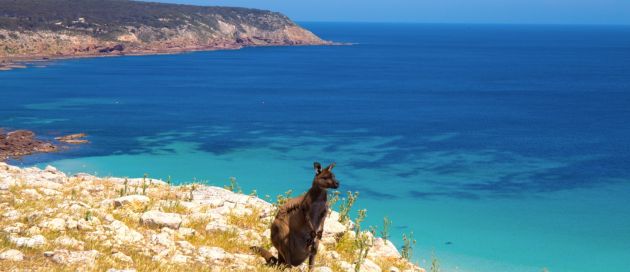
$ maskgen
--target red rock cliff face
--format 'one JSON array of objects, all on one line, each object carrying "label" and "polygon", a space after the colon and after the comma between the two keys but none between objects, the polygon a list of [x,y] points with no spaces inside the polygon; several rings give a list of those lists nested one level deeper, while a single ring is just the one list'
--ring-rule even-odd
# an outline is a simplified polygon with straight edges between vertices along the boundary
[{"label": "red rock cliff face", "polygon": [[234,49],[247,46],[296,45],[319,45],[330,44],[309,31],[298,26],[285,16],[278,13],[251,9],[190,6],[115,0],[0,0],[0,58],[59,57],[102,55],[166,53],[195,50]]}]

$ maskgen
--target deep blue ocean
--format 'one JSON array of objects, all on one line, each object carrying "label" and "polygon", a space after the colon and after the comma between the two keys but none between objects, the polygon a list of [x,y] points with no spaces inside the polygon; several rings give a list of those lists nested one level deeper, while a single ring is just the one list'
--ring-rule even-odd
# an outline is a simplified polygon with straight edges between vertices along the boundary
[{"label": "deep blue ocean", "polygon": [[230,177],[236,177],[243,190],[274,197],[288,190],[305,191],[312,181],[312,161],[337,162],[336,172],[343,191],[360,191],[357,207],[369,210],[366,224],[380,226],[384,215],[393,220],[392,239],[400,246],[402,233],[413,232],[417,245],[413,254],[420,265],[427,267],[432,253],[440,260],[444,271],[507,271],[628,271],[630,262],[630,26],[551,26],[306,23],[302,24],[327,40],[354,43],[350,46],[274,47],[167,55],[80,59],[31,64],[30,68],[0,72],[0,127],[31,129],[45,137],[81,132],[89,134],[90,145],[75,146],[59,153],[33,156],[11,163],[21,165],[53,165],[69,173],[86,172],[100,175],[170,177],[180,183],[199,181],[217,185],[227,184]]}]

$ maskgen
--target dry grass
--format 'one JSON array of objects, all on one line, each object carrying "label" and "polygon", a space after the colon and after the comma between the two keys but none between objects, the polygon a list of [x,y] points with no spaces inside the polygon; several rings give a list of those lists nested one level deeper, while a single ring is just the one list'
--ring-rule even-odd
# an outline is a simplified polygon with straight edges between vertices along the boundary
[{"label": "dry grass", "polygon": [[183,226],[184,227],[190,228],[195,230],[198,233],[204,233],[206,225],[210,222],[210,219],[206,218],[202,218],[204,219],[200,219],[188,220],[190,221],[184,223]]},{"label": "dry grass", "polygon": [[115,210],[112,212],[112,216],[117,220],[122,222],[127,226],[130,228],[135,229],[136,229],[142,226],[141,225],[138,217],[137,219],[135,214],[134,216],[133,214],[121,209],[122,210]]},{"label": "dry grass", "polygon": [[357,250],[356,246],[355,239],[350,236],[349,232],[345,232],[338,241],[334,248],[334,250],[338,252],[343,260],[350,261],[354,260],[356,255],[356,250]]},{"label": "dry grass", "polygon": [[160,206],[160,210],[163,212],[170,213],[175,213],[182,214],[182,215],[190,213],[190,210],[181,204],[182,203],[178,200],[172,201],[172,200],[165,203],[164,203]]},{"label": "dry grass", "polygon": [[345,271],[341,266],[339,262],[339,261],[326,257],[325,255],[321,253],[317,255],[315,263],[316,266],[325,266],[331,268],[333,271],[338,272],[345,272]]},{"label": "dry grass", "polygon": [[261,218],[262,212],[259,208],[255,207],[250,208],[251,214],[242,215],[238,215],[233,213],[229,213],[227,217],[228,224],[236,226],[243,229],[247,229],[254,230],[259,232],[263,232],[268,226]]},{"label": "dry grass", "polygon": [[411,268],[408,262],[403,259],[404,258],[388,257],[384,257],[382,258],[378,258],[380,259],[373,261],[384,271],[389,271],[390,266],[391,267],[395,267],[399,269],[401,271]]},{"label": "dry grass", "polygon": [[205,246],[211,246],[223,248],[226,252],[233,253],[251,253],[249,246],[248,246],[240,240],[239,235],[236,231],[232,230],[226,231],[218,231],[206,232],[202,234],[186,238],[186,240],[196,247]]}]

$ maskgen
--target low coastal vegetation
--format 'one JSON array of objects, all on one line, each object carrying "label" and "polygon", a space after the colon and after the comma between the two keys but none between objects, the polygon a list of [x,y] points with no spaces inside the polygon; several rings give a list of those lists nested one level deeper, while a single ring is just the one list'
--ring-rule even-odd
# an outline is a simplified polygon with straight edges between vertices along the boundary
[{"label": "low coastal vegetation", "polygon": [[[84,174],[69,176],[50,166],[45,169],[15,167],[0,162],[0,266],[7,271],[216,271],[279,271],[277,267],[266,265],[263,259],[250,250],[250,246],[260,246],[277,254],[271,244],[269,227],[281,202],[286,200],[290,193],[278,197],[276,203],[270,203],[255,196],[238,193],[240,187],[234,179],[227,189],[199,184],[189,184],[177,186],[146,176],[142,178],[102,178]],[[403,257],[389,240],[377,237],[375,229],[361,227],[367,211],[361,210],[353,221],[337,212],[330,212],[326,221],[314,271],[425,271]],[[358,194],[348,193],[349,198],[339,198],[339,193],[332,193],[329,201],[337,201],[339,209],[350,210]],[[289,270],[302,271],[307,267],[303,265]],[[384,225],[381,233],[389,233]]]}]

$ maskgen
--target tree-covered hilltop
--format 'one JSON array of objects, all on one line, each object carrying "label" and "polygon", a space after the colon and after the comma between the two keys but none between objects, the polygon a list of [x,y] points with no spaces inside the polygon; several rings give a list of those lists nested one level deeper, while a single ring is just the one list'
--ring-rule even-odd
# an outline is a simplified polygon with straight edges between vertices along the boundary
[{"label": "tree-covered hilltop", "polygon": [[231,7],[213,7],[119,0],[0,0],[0,27],[9,30],[27,30],[31,31],[44,30],[79,30],[88,31],[95,34],[103,34],[118,30],[122,27],[131,26],[139,27],[144,26],[159,28],[173,28],[190,25],[197,26],[209,26],[213,28],[218,28],[218,19],[235,23],[246,24],[265,30],[276,30],[285,26],[295,25],[290,19],[280,13],[254,9]]},{"label": "tree-covered hilltop", "polygon": [[230,7],[213,7],[145,2],[122,0],[0,0],[0,57],[27,56],[64,56],[87,55],[116,52],[140,53],[163,52],[225,48],[238,48],[244,46],[265,45],[326,44],[321,39],[297,25],[284,15],[276,12],[254,9]]}]

